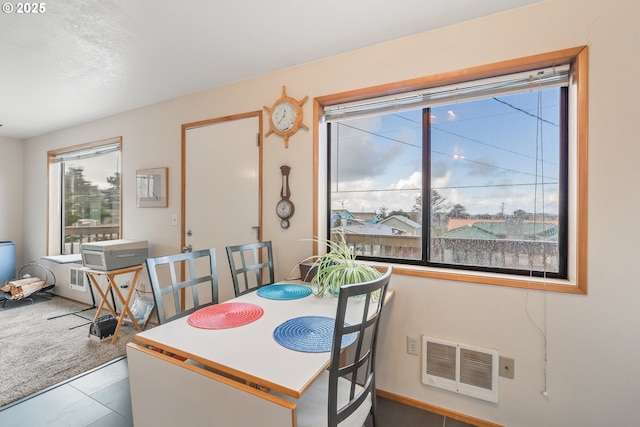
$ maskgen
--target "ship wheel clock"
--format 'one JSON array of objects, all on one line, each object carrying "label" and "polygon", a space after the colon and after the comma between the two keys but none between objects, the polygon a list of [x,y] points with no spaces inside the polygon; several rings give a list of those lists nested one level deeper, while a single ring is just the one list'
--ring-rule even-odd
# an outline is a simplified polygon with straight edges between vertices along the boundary
[{"label": "ship wheel clock", "polygon": [[281,199],[276,206],[276,212],[281,221],[280,224],[283,229],[287,229],[290,225],[289,220],[294,214],[294,204],[289,200],[290,196],[289,183],[289,175],[291,168],[288,166],[284,165],[280,167],[282,175]]},{"label": "ship wheel clock", "polygon": [[308,130],[309,129],[303,122],[303,113],[302,106],[308,99],[308,95],[299,101],[287,95],[286,90],[286,86],[283,86],[282,92],[282,96],[274,103],[272,107],[264,107],[270,114],[269,123],[271,129],[264,135],[268,137],[271,133],[275,133],[283,138],[285,143],[285,148],[288,148],[288,144],[289,138],[301,128]]}]

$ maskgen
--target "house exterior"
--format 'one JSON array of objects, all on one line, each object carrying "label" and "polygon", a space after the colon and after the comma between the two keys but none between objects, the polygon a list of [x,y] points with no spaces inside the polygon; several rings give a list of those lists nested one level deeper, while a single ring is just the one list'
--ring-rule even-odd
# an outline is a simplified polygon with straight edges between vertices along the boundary
[{"label": "house exterior", "polygon": [[412,220],[407,217],[400,215],[392,215],[379,222],[382,224],[387,225],[393,228],[395,234],[410,235],[417,236],[421,235],[422,229],[420,224]]}]

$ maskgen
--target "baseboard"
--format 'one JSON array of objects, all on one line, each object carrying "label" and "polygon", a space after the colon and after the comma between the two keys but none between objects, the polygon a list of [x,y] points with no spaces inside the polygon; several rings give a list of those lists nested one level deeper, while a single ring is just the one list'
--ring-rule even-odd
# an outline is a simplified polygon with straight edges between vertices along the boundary
[{"label": "baseboard", "polygon": [[410,398],[393,393],[378,389],[376,391],[377,396],[387,399],[409,406],[415,407],[421,409],[473,425],[477,427],[504,427],[502,425],[480,419],[443,408]]},{"label": "baseboard", "polygon": [[84,301],[77,300],[57,293],[52,291],[51,295],[57,298],[62,299],[76,303],[83,305],[90,308],[93,306],[91,304]]}]

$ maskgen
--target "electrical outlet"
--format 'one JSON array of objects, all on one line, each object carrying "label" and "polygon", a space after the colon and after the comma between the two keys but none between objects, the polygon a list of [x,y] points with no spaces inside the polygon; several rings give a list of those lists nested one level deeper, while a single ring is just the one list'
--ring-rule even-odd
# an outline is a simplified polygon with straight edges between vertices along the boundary
[{"label": "electrical outlet", "polygon": [[514,379],[514,373],[515,363],[513,358],[503,357],[505,356],[499,356],[499,375],[506,378]]},{"label": "electrical outlet", "polygon": [[408,336],[407,337],[407,353],[410,354],[415,355],[419,355],[418,344],[418,339],[414,337]]}]

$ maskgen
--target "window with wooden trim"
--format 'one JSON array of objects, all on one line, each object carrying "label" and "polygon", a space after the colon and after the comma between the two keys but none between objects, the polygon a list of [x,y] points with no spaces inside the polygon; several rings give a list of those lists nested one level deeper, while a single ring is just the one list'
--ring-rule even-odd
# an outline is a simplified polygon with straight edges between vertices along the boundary
[{"label": "window with wooden trim", "polygon": [[326,121],[326,235],[343,233],[362,259],[423,267],[429,272],[456,279],[463,271],[466,278],[484,276],[483,282],[528,286],[534,277],[535,286],[571,285],[575,292],[586,292],[586,267],[580,263],[586,251],[586,189],[586,47],[486,66],[473,70],[404,82],[396,87],[414,86],[409,90],[392,92],[393,85],[363,90],[361,96],[351,91],[342,101],[340,94],[316,99],[320,106],[318,121]]},{"label": "window with wooden trim", "polygon": [[49,182],[48,251],[49,255],[80,253],[80,244],[96,241],[120,239],[121,232],[121,137],[48,152],[49,170]]}]

